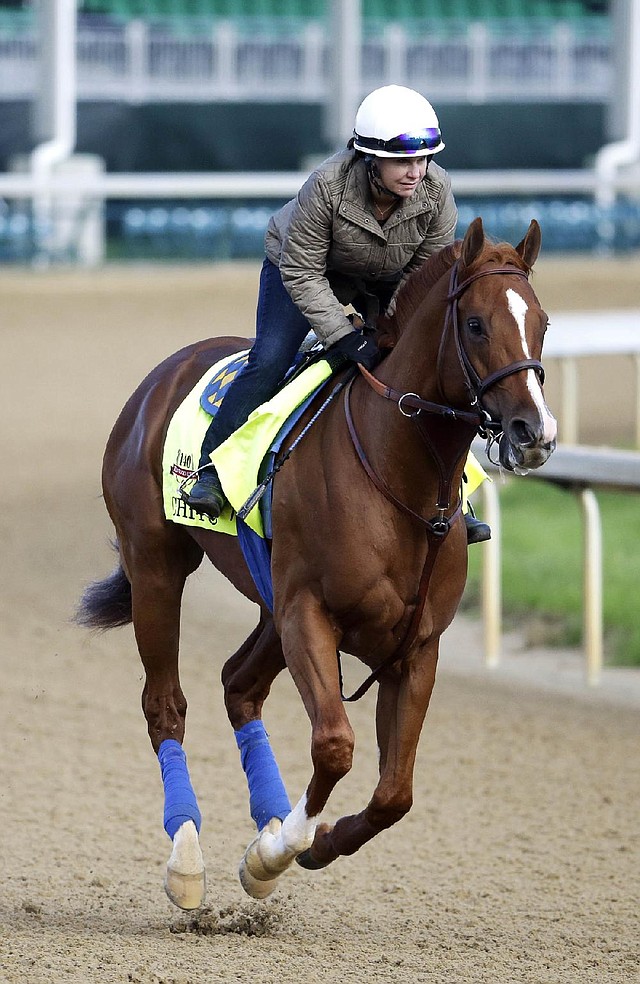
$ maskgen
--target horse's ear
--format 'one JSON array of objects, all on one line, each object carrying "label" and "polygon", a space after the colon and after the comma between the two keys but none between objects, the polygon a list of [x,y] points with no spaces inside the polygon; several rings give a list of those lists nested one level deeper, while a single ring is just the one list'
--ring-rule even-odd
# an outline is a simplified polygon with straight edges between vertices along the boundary
[{"label": "horse's ear", "polygon": [[538,256],[541,245],[541,230],[538,221],[532,218],[528,231],[522,241],[515,247],[516,251],[520,256],[528,269],[532,268]]},{"label": "horse's ear", "polygon": [[473,220],[468,228],[463,241],[460,259],[461,264],[463,268],[468,268],[480,254],[484,245],[485,239],[483,225],[481,216]]}]

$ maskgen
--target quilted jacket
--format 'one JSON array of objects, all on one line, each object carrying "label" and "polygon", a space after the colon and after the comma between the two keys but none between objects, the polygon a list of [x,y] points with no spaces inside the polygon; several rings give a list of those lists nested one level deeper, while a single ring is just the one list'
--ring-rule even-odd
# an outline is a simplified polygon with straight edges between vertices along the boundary
[{"label": "quilted jacket", "polygon": [[374,216],[365,163],[354,151],[347,149],[336,154],[323,163],[311,174],[295,198],[282,207],[270,220],[265,239],[266,256],[279,267],[285,287],[326,348],[353,330],[343,308],[364,287],[375,292],[380,285],[391,284],[391,294],[403,275],[409,274],[429,256],[454,240],[457,212],[449,177],[443,169],[431,160],[426,176],[410,199],[404,201],[381,226]]}]

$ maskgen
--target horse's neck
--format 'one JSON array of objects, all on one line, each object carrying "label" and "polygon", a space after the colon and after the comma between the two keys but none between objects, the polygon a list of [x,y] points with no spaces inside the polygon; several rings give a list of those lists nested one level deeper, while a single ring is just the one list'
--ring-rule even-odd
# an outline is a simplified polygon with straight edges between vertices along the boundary
[{"label": "horse's neck", "polygon": [[445,284],[437,284],[431,291],[409,319],[406,325],[400,332],[395,346],[385,360],[381,370],[387,383],[401,392],[414,392],[424,399],[435,402],[444,402],[442,382],[439,377],[439,351],[445,327],[447,290]]},{"label": "horse's neck", "polygon": [[[402,413],[398,405],[378,395],[363,382],[359,387],[356,408],[357,423],[362,432],[363,442],[374,469],[404,502],[417,512],[432,509],[440,499],[453,504],[457,501],[458,487],[467,451],[474,434],[474,428],[456,423],[426,411],[412,419]],[[399,393],[412,393],[430,402],[442,403],[444,399],[438,373],[438,357],[446,310],[444,291],[441,296],[426,302],[400,335],[396,344],[376,373],[379,379]]]}]

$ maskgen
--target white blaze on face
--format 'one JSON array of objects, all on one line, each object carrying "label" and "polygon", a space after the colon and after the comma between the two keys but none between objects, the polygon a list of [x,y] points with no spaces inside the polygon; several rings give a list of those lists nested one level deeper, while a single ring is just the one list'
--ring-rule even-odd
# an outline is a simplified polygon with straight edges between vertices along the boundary
[{"label": "white blaze on face", "polygon": [[[543,435],[546,442],[556,439],[557,427],[556,422],[546,406],[538,376],[532,368],[527,373],[527,385],[533,401],[537,408],[543,423]],[[509,310],[514,318],[521,337],[524,359],[530,359],[531,355],[528,346],[525,330],[525,322],[528,305],[522,296],[510,287],[506,292]]]}]

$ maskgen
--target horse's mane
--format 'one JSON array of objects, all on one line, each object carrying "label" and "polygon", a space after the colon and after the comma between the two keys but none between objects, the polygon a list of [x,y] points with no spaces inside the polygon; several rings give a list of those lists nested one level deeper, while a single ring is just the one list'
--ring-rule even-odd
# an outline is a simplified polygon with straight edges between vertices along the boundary
[{"label": "horse's mane", "polygon": [[[461,254],[463,239],[458,239],[427,258],[421,266],[414,271],[401,286],[395,298],[395,308],[392,314],[381,316],[378,321],[377,341],[381,349],[388,348],[394,345],[399,333],[429,291],[451,268]],[[498,265],[513,264],[527,273],[531,271],[511,244],[504,242],[496,243],[485,237],[483,249],[470,268],[469,272],[481,265],[492,260]]]}]

